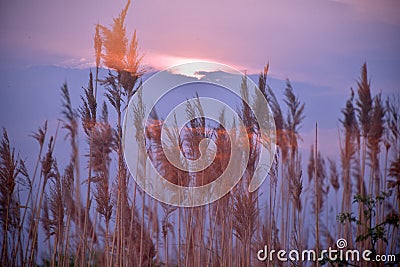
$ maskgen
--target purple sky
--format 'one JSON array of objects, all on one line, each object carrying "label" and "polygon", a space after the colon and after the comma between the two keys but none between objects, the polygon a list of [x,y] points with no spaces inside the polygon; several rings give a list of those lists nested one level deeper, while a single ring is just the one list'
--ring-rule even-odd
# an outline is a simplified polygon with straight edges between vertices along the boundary
[{"label": "purple sky", "polygon": [[[127,15],[127,26],[128,32],[138,31],[140,51],[144,54],[144,63],[155,68],[160,68],[186,61],[194,58],[212,60],[235,66],[250,73],[258,73],[269,60],[271,65],[270,74],[278,78],[289,78],[294,81],[300,81],[325,86],[331,86],[347,94],[348,88],[352,85],[362,63],[367,61],[377,91],[393,92],[398,90],[400,78],[400,15],[400,1],[341,1],[263,1],[259,0],[243,1],[222,1],[144,0],[133,1]],[[58,65],[72,67],[85,67],[93,65],[93,38],[95,23],[109,24],[125,5],[125,1],[106,1],[102,0],[78,1],[53,1],[49,0],[27,1],[0,2],[0,58],[2,67],[7,66]]]},{"label": "purple sky", "polygon": [[[300,145],[303,155],[303,165],[307,162],[311,145],[314,141],[314,124],[319,122],[319,148],[325,156],[333,157],[339,165],[338,122],[351,86],[355,87],[362,63],[367,62],[374,95],[382,91],[385,98],[400,90],[400,1],[396,0],[320,0],[309,1],[225,0],[140,0],[132,2],[126,18],[127,31],[132,34],[136,28],[144,65],[147,70],[156,70],[195,59],[209,60],[231,65],[250,74],[259,73],[266,63],[270,62],[269,83],[280,99],[285,85],[284,79],[289,78],[301,100],[306,103],[306,116],[301,133],[304,141]],[[28,136],[47,119],[49,120],[49,135],[54,135],[61,112],[60,88],[63,82],[68,82],[74,107],[79,107],[81,87],[87,85],[89,67],[94,66],[93,38],[97,22],[108,26],[126,4],[126,0],[59,0],[9,1],[0,1],[0,121],[0,129],[6,127],[13,143],[28,162],[28,167],[32,171],[38,147],[36,142]],[[62,131],[57,141],[56,156],[63,167],[69,162],[69,147]],[[81,155],[86,153],[84,134],[80,131],[80,143]],[[85,166],[86,158],[81,156],[81,166]]]}]

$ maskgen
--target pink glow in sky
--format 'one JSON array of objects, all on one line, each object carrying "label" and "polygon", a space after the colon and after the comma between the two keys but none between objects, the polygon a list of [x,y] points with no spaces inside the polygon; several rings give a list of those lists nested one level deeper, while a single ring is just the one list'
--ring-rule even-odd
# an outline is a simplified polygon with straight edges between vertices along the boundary
[{"label": "pink glow in sky", "polygon": [[[163,0],[132,1],[126,20],[128,32],[137,29],[140,51],[144,56],[144,64],[159,69],[193,59],[213,60],[234,66],[252,73],[257,72],[269,61],[272,76],[300,81],[311,82],[318,85],[332,85],[347,91],[363,62],[368,61],[371,73],[375,73],[377,82],[384,90],[396,91],[399,83],[400,70],[400,1],[381,1],[270,1],[252,0],[248,1],[208,0],[203,1]],[[96,23],[110,25],[113,19],[125,5],[126,1],[52,1],[48,0],[30,1],[17,0],[10,2],[1,1],[0,8],[0,57],[2,66],[60,65],[71,67],[87,67],[93,65],[93,37]]]}]

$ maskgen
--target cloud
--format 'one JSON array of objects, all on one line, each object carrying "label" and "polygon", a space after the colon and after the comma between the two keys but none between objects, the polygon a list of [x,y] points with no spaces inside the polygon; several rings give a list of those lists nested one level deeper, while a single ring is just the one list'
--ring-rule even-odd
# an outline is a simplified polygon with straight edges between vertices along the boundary
[{"label": "cloud", "polygon": [[[281,2],[263,1],[202,1],[201,4],[185,3],[181,1],[144,1],[135,3],[128,21],[137,27],[142,50],[168,54],[185,58],[206,58],[241,66],[251,72],[258,72],[269,61],[271,65],[271,75],[281,78],[289,77],[293,80],[311,82],[320,85],[334,84],[347,90],[348,84],[358,73],[359,66],[365,61],[375,64],[378,60],[382,68],[389,68],[389,58],[399,60],[398,49],[400,45],[399,29],[395,24],[385,24],[396,19],[391,15],[384,19],[378,19],[385,17],[384,10],[390,9],[390,3],[383,9],[374,9],[372,4],[354,1],[345,2],[323,1]],[[141,14],[149,9],[152,20]],[[179,6],[179,12],[173,8]],[[382,77],[382,81],[389,78]],[[379,4],[385,6],[385,2]]]},{"label": "cloud", "polygon": [[91,68],[96,66],[94,61],[93,60],[89,60],[85,58],[76,59],[72,58],[73,59],[68,59],[64,60],[57,64],[54,64],[57,66],[69,68],[78,69],[84,69]]}]

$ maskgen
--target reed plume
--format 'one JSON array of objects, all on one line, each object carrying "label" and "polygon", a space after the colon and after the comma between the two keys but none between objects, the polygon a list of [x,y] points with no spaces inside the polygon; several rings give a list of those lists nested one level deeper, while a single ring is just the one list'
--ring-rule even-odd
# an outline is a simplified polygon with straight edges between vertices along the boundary
[{"label": "reed plume", "polygon": [[27,179],[25,164],[20,160],[18,155],[15,155],[15,149],[11,147],[11,146],[7,131],[4,128],[0,145],[0,216],[1,234],[2,232],[1,254],[0,261],[4,263],[5,265],[15,263],[15,259],[12,258],[14,251],[9,251],[10,247],[15,247],[14,242],[18,242],[15,238],[15,232],[19,227],[21,223],[20,210],[20,206],[17,193],[15,192],[15,188],[21,175],[25,176]]}]

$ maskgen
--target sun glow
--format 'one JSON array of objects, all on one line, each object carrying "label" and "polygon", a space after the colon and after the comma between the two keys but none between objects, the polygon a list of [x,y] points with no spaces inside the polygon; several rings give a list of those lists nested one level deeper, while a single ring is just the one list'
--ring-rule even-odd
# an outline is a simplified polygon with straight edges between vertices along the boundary
[{"label": "sun glow", "polygon": [[[147,54],[145,57],[146,61],[144,63],[157,69],[162,70],[167,68],[171,68],[171,73],[181,75],[188,77],[193,77],[199,80],[203,78],[205,75],[198,72],[228,71],[229,73],[229,68],[225,69],[216,69],[212,67],[211,68],[212,64],[207,64],[207,62],[214,62],[213,60],[202,58],[195,58],[171,56],[167,55],[153,54]],[[206,62],[202,65],[197,64],[195,69],[193,65],[185,65],[185,63],[190,63],[193,62]]]}]

